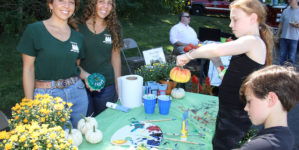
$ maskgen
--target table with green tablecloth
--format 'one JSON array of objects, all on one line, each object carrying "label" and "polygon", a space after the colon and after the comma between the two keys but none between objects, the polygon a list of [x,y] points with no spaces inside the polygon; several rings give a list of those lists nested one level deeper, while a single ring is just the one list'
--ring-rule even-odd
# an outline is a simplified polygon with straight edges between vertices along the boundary
[{"label": "table with green tablecloth", "polygon": [[164,137],[160,145],[160,147],[166,148],[188,150],[194,149],[207,150],[212,150],[212,140],[215,128],[216,118],[218,110],[218,97],[186,92],[185,98],[181,99],[172,99],[170,111],[168,115],[160,115],[158,105],[156,106],[154,114],[145,114],[144,107],[142,106],[132,109],[127,113],[109,108],[97,116],[96,119],[99,125],[98,129],[103,132],[103,139],[100,143],[96,144],[91,144],[83,140],[83,143],[79,147],[80,150],[115,150],[132,149],[127,146],[119,146],[113,145],[110,141],[111,137],[116,131],[124,126],[128,125],[132,123],[132,121],[137,121],[156,120],[174,118],[175,120],[168,121],[152,122],[154,124],[160,127],[163,133],[180,133],[182,124],[183,113],[187,110],[189,110],[188,127],[188,134],[190,134],[186,140],[189,141],[199,143],[199,145],[195,144],[184,143],[175,141],[165,140],[168,138],[176,139],[180,140],[180,136],[176,136],[163,134]]}]

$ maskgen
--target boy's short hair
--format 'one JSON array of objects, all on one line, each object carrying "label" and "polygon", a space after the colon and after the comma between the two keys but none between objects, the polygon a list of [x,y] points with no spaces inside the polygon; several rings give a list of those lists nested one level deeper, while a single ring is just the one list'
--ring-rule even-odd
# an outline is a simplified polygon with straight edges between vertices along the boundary
[{"label": "boy's short hair", "polygon": [[291,108],[295,106],[299,99],[299,76],[298,72],[296,72],[294,67],[286,67],[274,65],[272,65],[256,71],[250,74],[245,80],[242,84],[240,90],[240,97],[242,101],[246,103],[245,90],[249,87],[257,98],[265,98],[268,94],[270,92],[274,92],[278,97],[284,109],[288,112],[292,109]]}]

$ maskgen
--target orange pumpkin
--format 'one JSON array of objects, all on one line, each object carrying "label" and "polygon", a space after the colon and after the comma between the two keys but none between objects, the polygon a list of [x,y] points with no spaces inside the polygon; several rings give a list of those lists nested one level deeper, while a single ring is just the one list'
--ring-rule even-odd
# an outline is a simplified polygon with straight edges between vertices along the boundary
[{"label": "orange pumpkin", "polygon": [[182,66],[180,67],[174,67],[170,72],[170,78],[174,81],[180,83],[185,83],[189,81],[191,76],[191,74],[190,70],[186,69],[185,70]]}]

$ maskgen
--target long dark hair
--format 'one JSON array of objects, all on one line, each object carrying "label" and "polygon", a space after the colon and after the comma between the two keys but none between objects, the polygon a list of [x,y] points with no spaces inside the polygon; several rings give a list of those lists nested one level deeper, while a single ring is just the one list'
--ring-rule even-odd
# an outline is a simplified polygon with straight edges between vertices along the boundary
[{"label": "long dark hair", "polygon": [[[112,0],[112,8],[110,14],[104,19],[107,25],[107,27],[109,31],[111,34],[113,42],[113,47],[116,51],[118,49],[120,50],[123,46],[122,32],[122,28],[119,21],[118,22],[116,11],[116,7],[115,0]],[[88,19],[92,18],[93,20],[93,26],[95,26],[95,22],[96,10],[97,0],[88,0],[84,10],[83,13],[82,17],[80,20],[81,23],[85,23]]]},{"label": "long dark hair", "polygon": [[266,56],[266,66],[273,64],[272,63],[272,57],[274,41],[273,40],[273,32],[270,26],[269,26],[265,23],[267,14],[266,9],[262,3],[258,0],[234,0],[230,5],[230,9],[235,8],[239,8],[249,15],[250,15],[253,13],[257,14],[258,18],[259,25],[260,27],[259,31],[262,39],[265,43],[267,49]]},{"label": "long dark hair", "polygon": [[[68,23],[73,29],[77,30],[77,26],[76,21],[74,18],[74,15],[77,10],[78,10],[80,2],[80,0],[75,0],[75,9],[73,15],[69,18],[68,19]],[[47,6],[50,11],[49,4],[52,4],[54,0],[47,0]]]}]

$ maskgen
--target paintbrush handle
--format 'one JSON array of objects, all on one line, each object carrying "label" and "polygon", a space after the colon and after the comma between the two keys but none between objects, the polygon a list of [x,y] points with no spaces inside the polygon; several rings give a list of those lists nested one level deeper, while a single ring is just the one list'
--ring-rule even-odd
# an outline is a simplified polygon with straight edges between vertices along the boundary
[{"label": "paintbrush handle", "polygon": [[192,144],[199,145],[201,144],[199,143],[187,141],[184,141],[176,139],[168,138],[164,138],[167,140],[179,142]]},{"label": "paintbrush handle", "polygon": [[152,120],[142,121],[147,123],[152,122],[156,122],[167,121],[176,120],[174,119],[162,119],[158,120]]}]

